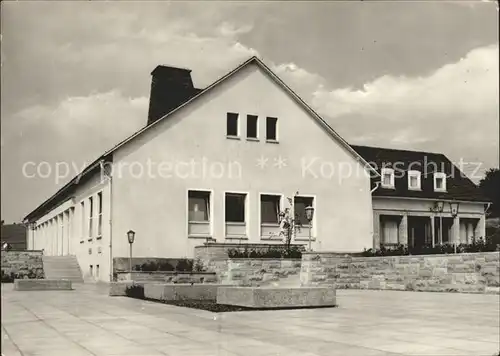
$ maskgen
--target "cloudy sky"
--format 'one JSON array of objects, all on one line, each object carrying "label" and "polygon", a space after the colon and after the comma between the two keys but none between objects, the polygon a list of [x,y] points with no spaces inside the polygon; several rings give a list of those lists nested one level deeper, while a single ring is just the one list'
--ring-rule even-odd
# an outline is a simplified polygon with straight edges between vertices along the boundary
[{"label": "cloudy sky", "polygon": [[1,213],[6,222],[18,221],[72,177],[61,180],[23,177],[22,166],[27,162],[73,162],[77,168],[93,160],[104,151],[146,123],[151,70],[160,63],[191,68],[196,87],[205,87],[252,55],[257,55],[314,108],[350,143],[443,152],[455,161],[482,162],[482,170],[499,165],[498,95],[498,12],[496,3],[480,0],[401,2],[361,2],[357,1],[301,3],[255,2],[59,2],[2,2],[1,133]]}]

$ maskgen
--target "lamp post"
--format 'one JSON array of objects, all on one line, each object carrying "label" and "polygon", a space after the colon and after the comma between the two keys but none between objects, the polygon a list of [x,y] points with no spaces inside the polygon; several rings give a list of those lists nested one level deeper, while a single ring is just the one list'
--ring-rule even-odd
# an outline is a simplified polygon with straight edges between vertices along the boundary
[{"label": "lamp post", "polygon": [[[454,201],[449,203],[450,207],[450,211],[453,218],[456,218],[458,215],[459,206],[459,202],[456,202]],[[457,229],[458,231],[458,235],[460,232],[460,226],[455,226],[455,232],[454,236],[456,239]],[[457,242],[455,238],[454,245],[454,252],[456,255],[456,244]]]},{"label": "lamp post", "polygon": [[311,206],[309,206],[305,208],[305,216],[306,218],[309,222],[309,251],[312,251],[311,246],[311,234],[312,222],[314,215],[314,208]]},{"label": "lamp post", "polygon": [[134,242],[135,237],[135,233],[132,229],[127,232],[127,236],[130,247],[129,267],[129,272],[132,272],[132,246]]},{"label": "lamp post", "polygon": [[444,208],[444,201],[436,201],[434,205],[433,211],[439,214],[439,222],[440,220],[439,229],[439,244],[442,244],[442,220],[442,215]]}]

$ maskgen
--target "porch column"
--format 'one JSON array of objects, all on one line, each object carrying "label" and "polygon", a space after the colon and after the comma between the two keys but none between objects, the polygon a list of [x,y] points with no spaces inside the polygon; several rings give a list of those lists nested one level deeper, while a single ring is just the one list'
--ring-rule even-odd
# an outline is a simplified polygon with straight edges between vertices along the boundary
[{"label": "porch column", "polygon": [[407,213],[404,213],[401,218],[401,221],[398,228],[399,242],[400,243],[404,245],[408,245],[408,218]]},{"label": "porch column", "polygon": [[435,218],[434,216],[430,216],[430,220],[431,224],[430,223],[431,228],[432,244],[433,248],[436,244],[436,241],[437,237],[435,235]]},{"label": "porch column", "polygon": [[373,248],[376,249],[380,248],[380,213],[374,211],[373,214]]},{"label": "porch column", "polygon": [[458,215],[454,218],[453,222],[452,231],[451,242],[456,245],[460,244],[460,219]]},{"label": "porch column", "polygon": [[476,239],[482,238],[484,241],[486,237],[486,221],[484,213],[479,220],[476,226],[474,235]]}]

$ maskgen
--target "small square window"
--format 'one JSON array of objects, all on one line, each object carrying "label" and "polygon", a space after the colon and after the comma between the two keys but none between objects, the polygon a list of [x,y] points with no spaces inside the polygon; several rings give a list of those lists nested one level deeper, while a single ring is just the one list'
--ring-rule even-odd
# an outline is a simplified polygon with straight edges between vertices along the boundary
[{"label": "small square window", "polygon": [[271,141],[277,141],[277,120],[279,120],[275,117],[267,117],[266,120],[266,140]]},{"label": "small square window", "polygon": [[394,170],[389,168],[382,168],[381,174],[382,176],[382,187],[387,188],[394,188]]},{"label": "small square window", "polygon": [[227,136],[231,136],[235,137],[239,136],[238,123],[238,114],[229,112],[228,114],[227,112]]},{"label": "small square window", "polygon": [[408,171],[408,188],[411,190],[420,190],[421,188],[421,175],[419,171]]},{"label": "small square window", "polygon": [[446,174],[441,172],[438,172],[434,173],[434,190],[437,191],[445,192],[446,190]]}]

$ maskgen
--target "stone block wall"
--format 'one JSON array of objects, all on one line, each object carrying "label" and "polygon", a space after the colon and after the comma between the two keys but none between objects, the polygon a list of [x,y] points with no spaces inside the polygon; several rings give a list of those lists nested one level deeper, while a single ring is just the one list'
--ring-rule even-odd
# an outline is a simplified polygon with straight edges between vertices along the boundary
[{"label": "stone block wall", "polygon": [[275,285],[294,284],[299,285],[299,276],[301,268],[301,260],[293,259],[242,259],[215,260],[211,262],[210,269],[217,273],[219,283],[231,285],[262,285],[271,284]]},{"label": "stone block wall", "polygon": [[116,272],[118,282],[126,281],[143,282],[151,282],[174,283],[215,283],[217,279],[215,272],[180,272],[159,271],[155,272]]},{"label": "stone block wall", "polygon": [[19,279],[44,279],[43,260],[42,261],[43,251],[10,251],[1,251],[1,266],[2,282],[13,282],[12,278]]},{"label": "stone block wall", "polygon": [[355,257],[324,252],[318,253],[303,253],[300,277],[302,285],[321,285],[326,284],[335,285],[340,288],[426,291],[486,293],[500,293],[500,273],[499,252],[471,253],[443,255],[398,256],[384,257]]}]

